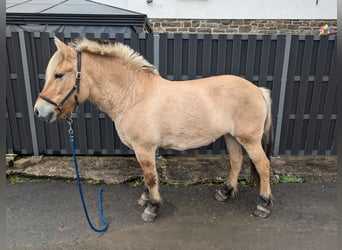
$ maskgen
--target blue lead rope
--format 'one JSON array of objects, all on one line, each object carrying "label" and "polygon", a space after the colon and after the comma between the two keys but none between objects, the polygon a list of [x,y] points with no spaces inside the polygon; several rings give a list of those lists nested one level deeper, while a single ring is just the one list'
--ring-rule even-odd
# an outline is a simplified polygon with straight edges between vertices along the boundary
[{"label": "blue lead rope", "polygon": [[74,132],[72,128],[72,121],[71,119],[67,120],[67,121],[70,127],[69,132],[69,138],[72,151],[75,170],[77,178],[77,183],[84,212],[88,223],[92,230],[98,233],[104,232],[107,231],[109,224],[105,218],[104,219],[103,213],[101,197],[101,192],[102,194],[103,188],[101,187],[99,188],[98,195],[99,215],[100,218],[104,224],[104,227],[100,229],[95,228],[93,224],[91,222],[89,217],[84,199],[81,183],[81,179],[79,174],[78,167],[75,150],[74,137]]}]

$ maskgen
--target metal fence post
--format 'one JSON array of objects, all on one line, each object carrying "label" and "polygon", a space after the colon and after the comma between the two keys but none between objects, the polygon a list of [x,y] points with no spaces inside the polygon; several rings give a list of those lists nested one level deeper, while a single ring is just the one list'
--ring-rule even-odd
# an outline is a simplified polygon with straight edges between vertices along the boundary
[{"label": "metal fence post", "polygon": [[[153,63],[156,67],[159,72],[159,65],[160,67],[159,58],[159,50],[160,44],[159,46],[160,37],[159,33],[153,33]],[[158,148],[155,153],[156,157],[160,157],[161,156],[160,151]]]},{"label": "metal fence post", "polygon": [[291,34],[287,34],[286,37],[285,47],[284,58],[282,73],[281,80],[280,93],[278,109],[277,114],[277,120],[275,136],[274,143],[274,156],[278,156],[279,154],[280,140],[282,127],[283,117],[285,99],[287,80],[288,69],[289,65],[289,61],[291,45],[291,41],[292,37]]},{"label": "metal fence post", "polygon": [[24,83],[25,87],[26,97],[28,108],[28,115],[29,119],[32,142],[34,156],[39,156],[38,143],[36,129],[35,121],[33,111],[32,95],[31,90],[29,73],[25,41],[24,32],[21,28],[18,32],[19,32],[19,36],[20,50],[22,58],[22,62],[24,79]]},{"label": "metal fence post", "polygon": [[154,33],[153,36],[153,52],[154,50],[153,59],[153,63],[156,67],[159,72],[159,43],[160,37],[159,33]]}]

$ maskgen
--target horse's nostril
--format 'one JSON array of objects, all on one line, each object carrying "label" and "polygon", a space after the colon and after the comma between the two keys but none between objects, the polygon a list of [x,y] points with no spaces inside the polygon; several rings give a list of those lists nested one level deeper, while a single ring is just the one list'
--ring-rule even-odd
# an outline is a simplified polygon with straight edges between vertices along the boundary
[{"label": "horse's nostril", "polygon": [[43,121],[50,123],[56,120],[57,118],[56,113],[54,109],[49,106],[51,105],[46,105],[39,103],[34,107],[33,112],[36,116],[38,118]]}]

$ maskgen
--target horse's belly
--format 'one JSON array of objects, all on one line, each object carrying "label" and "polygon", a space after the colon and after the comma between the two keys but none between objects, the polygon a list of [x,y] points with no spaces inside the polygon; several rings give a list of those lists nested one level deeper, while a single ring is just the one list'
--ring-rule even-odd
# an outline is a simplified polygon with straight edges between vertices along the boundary
[{"label": "horse's belly", "polygon": [[159,146],[162,148],[166,149],[183,150],[192,149],[204,146],[206,146],[215,141],[221,136],[208,136],[194,137],[187,135],[182,135],[178,136],[174,136],[170,137],[170,136],[163,137]]},{"label": "horse's belly", "polygon": [[182,110],[172,116],[164,117],[163,125],[159,127],[160,135],[160,147],[165,148],[179,150],[183,150],[196,148],[206,146],[215,141],[221,136],[230,132],[230,125],[229,118],[221,116],[217,114],[213,114],[207,110],[208,107],[203,106],[199,109],[203,112],[198,112]]}]

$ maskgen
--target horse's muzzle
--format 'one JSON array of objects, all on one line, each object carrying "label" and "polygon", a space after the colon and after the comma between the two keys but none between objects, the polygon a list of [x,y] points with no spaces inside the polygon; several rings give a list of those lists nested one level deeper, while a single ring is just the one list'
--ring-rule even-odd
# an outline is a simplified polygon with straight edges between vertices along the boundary
[{"label": "horse's muzzle", "polygon": [[50,123],[51,123],[57,119],[57,117],[55,109],[51,107],[51,105],[39,102],[34,106],[34,113],[37,117],[43,121]]}]

